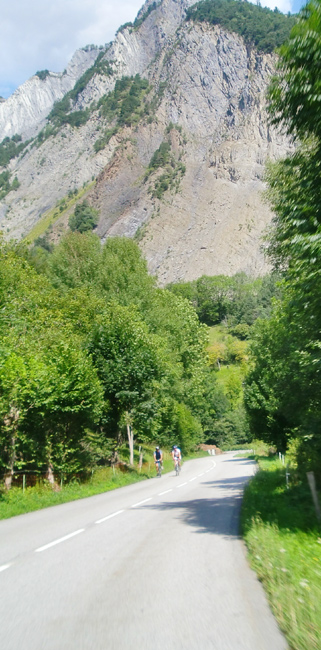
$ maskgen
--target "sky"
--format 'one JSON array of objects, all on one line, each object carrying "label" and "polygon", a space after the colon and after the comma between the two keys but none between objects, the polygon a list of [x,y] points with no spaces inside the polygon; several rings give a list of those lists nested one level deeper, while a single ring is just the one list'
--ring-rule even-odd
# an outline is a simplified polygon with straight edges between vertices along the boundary
[{"label": "sky", "polygon": [[[76,50],[89,44],[104,45],[114,39],[115,33],[119,26],[126,22],[133,21],[142,5],[144,0],[54,0],[30,0],[0,0],[0,96],[6,98],[12,94],[16,88],[38,71],[47,69],[53,72],[62,72],[65,68]],[[276,5],[282,12],[297,12],[305,2],[301,0],[261,0],[262,5],[274,9]]]}]

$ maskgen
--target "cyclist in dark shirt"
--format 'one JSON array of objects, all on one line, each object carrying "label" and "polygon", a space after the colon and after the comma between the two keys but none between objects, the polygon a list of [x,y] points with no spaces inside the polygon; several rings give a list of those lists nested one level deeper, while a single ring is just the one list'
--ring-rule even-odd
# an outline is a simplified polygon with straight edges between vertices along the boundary
[{"label": "cyclist in dark shirt", "polygon": [[156,469],[157,471],[158,465],[159,463],[161,468],[162,467],[163,459],[163,453],[159,446],[156,446],[154,453],[154,460]]}]

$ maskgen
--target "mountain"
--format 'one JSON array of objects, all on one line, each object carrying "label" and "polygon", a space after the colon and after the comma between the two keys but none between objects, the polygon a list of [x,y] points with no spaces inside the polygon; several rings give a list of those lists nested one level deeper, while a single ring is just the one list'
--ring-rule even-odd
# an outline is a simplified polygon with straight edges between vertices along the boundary
[{"label": "mountain", "polygon": [[7,100],[3,100],[0,104],[0,140],[19,134],[25,138],[33,137],[45,123],[47,116],[55,102],[61,100],[67,92],[71,90],[81,76],[95,61],[99,53],[98,47],[90,46],[89,47],[77,50],[66,69],[61,73],[56,73],[45,70],[38,72],[15,91]]},{"label": "mountain", "polygon": [[[123,235],[136,238],[144,252],[150,271],[158,276],[160,286],[170,282],[223,273],[229,275],[239,271],[260,276],[267,268],[261,246],[261,235],[273,216],[262,198],[264,170],[267,159],[274,160],[288,152],[291,143],[267,124],[265,92],[276,61],[269,37],[255,45],[257,24],[261,25],[266,21],[277,21],[283,31],[290,28],[285,15],[234,0],[207,0],[194,8],[191,0],[162,0],[158,3],[147,1],[134,22],[121,27],[112,43],[102,50],[87,49],[88,65],[83,57],[75,73],[76,85],[63,87],[64,75],[59,75],[59,89],[46,94],[44,83],[53,88],[52,72],[43,80],[33,77],[0,107],[1,112],[12,99],[12,124],[19,135],[1,144],[4,167],[0,169],[0,226],[6,237],[34,239],[45,232],[56,242],[67,227],[75,203],[85,199],[100,212],[96,231],[103,242],[108,236]],[[29,103],[32,107],[30,121],[19,122],[19,109]],[[46,96],[47,118],[45,122],[41,93],[30,94],[30,83]],[[9,149],[15,154],[9,160],[4,157]],[[249,16],[236,17],[243,11],[250,11]],[[214,17],[205,7],[216,10]],[[278,33],[274,22],[271,31]],[[254,27],[249,34],[253,15]]]}]

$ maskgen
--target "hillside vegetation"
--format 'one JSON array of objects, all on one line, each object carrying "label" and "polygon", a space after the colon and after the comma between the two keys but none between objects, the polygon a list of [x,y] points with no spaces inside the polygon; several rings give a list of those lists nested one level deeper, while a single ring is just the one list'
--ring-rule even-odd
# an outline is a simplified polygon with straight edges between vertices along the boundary
[{"label": "hillside vegetation", "polygon": [[273,12],[270,9],[241,0],[203,0],[188,9],[186,16],[187,20],[192,20],[196,22],[206,22],[215,25],[220,25],[227,30],[241,35],[247,43],[254,45],[258,50],[266,53],[271,52],[282,44],[288,37],[292,28],[296,21],[296,17],[292,15],[284,15],[276,7]]}]

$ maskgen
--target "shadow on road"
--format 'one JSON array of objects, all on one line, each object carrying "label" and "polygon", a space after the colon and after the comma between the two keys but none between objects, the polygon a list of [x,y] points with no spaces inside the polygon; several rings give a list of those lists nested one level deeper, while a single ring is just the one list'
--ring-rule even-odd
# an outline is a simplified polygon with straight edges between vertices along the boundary
[{"label": "shadow on road", "polygon": [[145,506],[143,508],[164,511],[177,511],[178,517],[186,523],[194,528],[196,533],[208,533],[225,536],[226,538],[239,537],[239,518],[243,492],[243,488],[250,478],[248,475],[243,477],[224,479],[202,483],[201,484],[215,489],[216,495],[212,498],[184,500],[186,501],[166,502]]}]

